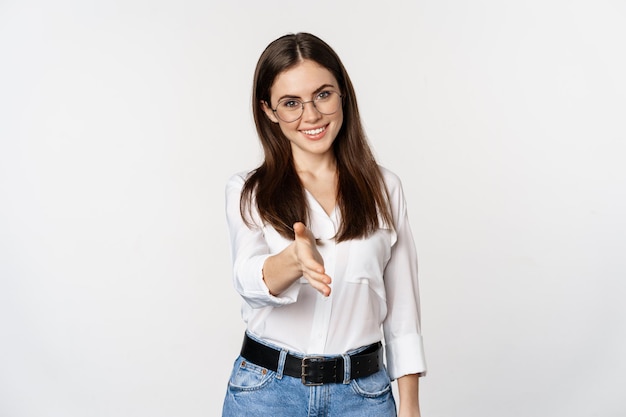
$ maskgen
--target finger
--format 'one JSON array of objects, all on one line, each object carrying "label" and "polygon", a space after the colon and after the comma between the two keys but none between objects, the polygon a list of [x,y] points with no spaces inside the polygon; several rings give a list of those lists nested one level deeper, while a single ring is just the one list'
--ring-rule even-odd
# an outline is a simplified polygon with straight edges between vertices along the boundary
[{"label": "finger", "polygon": [[331,291],[331,290],[330,286],[324,283],[314,279],[307,279],[310,285],[324,296],[329,296]]},{"label": "finger", "polygon": [[307,257],[301,260],[302,269],[305,270],[313,271],[320,274],[325,274],[325,269],[323,263],[319,262],[312,254],[308,254]]},{"label": "finger", "polygon": [[303,270],[303,275],[308,281],[313,282],[318,282],[324,285],[328,285],[332,283],[332,278],[324,273],[318,273],[317,271],[311,270],[305,270],[304,272]]},{"label": "finger", "polygon": [[322,284],[318,290],[323,296],[327,297],[329,296],[331,292],[331,288],[329,285],[323,284]]}]

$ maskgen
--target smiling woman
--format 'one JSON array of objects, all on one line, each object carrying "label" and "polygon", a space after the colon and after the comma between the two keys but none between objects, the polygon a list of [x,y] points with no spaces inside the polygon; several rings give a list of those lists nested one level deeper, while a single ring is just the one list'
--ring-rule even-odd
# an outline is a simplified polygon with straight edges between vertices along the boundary
[{"label": "smiling woman", "polygon": [[[337,81],[331,72],[322,66],[310,60],[304,60],[294,67],[286,70],[277,77],[271,89],[273,98],[277,105],[273,109],[271,103],[263,102],[262,106],[268,118],[279,125],[283,134],[290,142],[295,164],[318,164],[323,160],[330,162],[334,160],[332,145],[343,123],[343,112],[341,108],[341,96]],[[302,101],[302,97],[311,97],[309,101]]]},{"label": "smiling woman", "polygon": [[[314,408],[319,416],[396,416],[396,405],[389,381],[398,379],[400,416],[419,416],[418,377],[426,372],[420,327],[420,312],[415,249],[400,180],[393,173],[377,164],[364,135],[352,82],[337,55],[324,41],[308,33],[282,36],[270,44],[261,55],[255,73],[253,104],[256,127],[266,158],[255,170],[234,175],[226,186],[227,216],[230,233],[235,287],[243,299],[242,311],[247,330],[240,356],[236,359],[224,402],[223,416],[310,416]],[[383,335],[387,362],[383,362]]]}]

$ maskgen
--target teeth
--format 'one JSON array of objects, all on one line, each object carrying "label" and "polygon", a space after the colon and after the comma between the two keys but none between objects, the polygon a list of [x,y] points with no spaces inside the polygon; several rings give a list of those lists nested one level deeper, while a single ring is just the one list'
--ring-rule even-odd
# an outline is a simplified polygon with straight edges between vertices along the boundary
[{"label": "teeth", "polygon": [[325,130],[325,127],[321,127],[321,128],[310,130],[303,130],[303,134],[304,133],[308,135],[315,135],[320,133]]}]

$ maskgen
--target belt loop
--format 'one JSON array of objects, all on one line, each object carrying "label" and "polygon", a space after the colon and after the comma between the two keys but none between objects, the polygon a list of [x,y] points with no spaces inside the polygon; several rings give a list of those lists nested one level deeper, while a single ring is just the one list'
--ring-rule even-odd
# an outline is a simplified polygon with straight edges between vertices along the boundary
[{"label": "belt loop", "polygon": [[341,356],[343,357],[344,367],[344,375],[343,384],[349,384],[351,379],[351,360],[350,355],[344,354]]},{"label": "belt loop", "polygon": [[280,380],[283,376],[286,359],[288,352],[287,350],[283,349],[281,349],[276,373],[276,378]]}]

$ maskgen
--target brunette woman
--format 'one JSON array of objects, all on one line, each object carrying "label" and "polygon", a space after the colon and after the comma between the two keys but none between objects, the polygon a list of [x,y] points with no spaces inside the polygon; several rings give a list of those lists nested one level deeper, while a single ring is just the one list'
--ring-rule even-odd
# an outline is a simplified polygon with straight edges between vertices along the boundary
[{"label": "brunette woman", "polygon": [[381,417],[397,415],[389,380],[398,379],[399,416],[419,416],[418,380],[426,371],[421,332],[416,253],[400,179],[377,164],[366,140],[352,83],[336,52],[318,37],[305,33],[285,35],[272,42],[261,55],[254,75],[253,114],[265,157],[260,167],[231,177],[226,188],[227,218],[230,231],[235,288],[243,298],[242,315],[247,327],[241,354],[235,362],[224,403],[223,416],[297,417],[302,416]]}]

